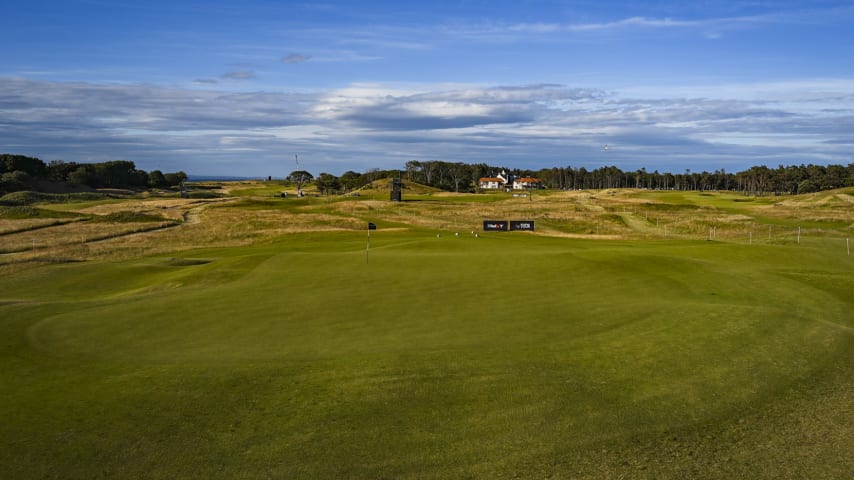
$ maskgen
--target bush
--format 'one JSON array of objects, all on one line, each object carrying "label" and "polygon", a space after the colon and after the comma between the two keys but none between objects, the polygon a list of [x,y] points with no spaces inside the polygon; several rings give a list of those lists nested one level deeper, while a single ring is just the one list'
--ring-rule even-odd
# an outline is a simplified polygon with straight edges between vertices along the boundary
[{"label": "bush", "polygon": [[0,191],[12,192],[26,188],[30,180],[30,175],[25,172],[20,170],[4,173],[0,177]]},{"label": "bush", "polygon": [[798,193],[800,194],[817,192],[819,190],[815,183],[810,180],[802,180],[798,185]]}]

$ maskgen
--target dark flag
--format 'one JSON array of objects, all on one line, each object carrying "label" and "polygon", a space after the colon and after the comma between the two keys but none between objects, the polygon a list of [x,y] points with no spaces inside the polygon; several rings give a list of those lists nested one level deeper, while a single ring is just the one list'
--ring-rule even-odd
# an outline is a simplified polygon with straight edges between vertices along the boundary
[{"label": "dark flag", "polygon": [[376,224],[369,222],[368,225],[368,230],[376,230],[377,228]]}]

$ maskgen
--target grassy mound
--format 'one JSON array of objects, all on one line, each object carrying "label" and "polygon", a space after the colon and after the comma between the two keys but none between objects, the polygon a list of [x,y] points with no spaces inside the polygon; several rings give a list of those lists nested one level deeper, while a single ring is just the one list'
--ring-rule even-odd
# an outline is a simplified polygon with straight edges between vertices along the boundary
[{"label": "grassy mound", "polygon": [[75,212],[70,212],[42,209],[30,206],[16,206],[6,207],[0,206],[0,218],[12,220],[17,219],[50,218],[76,218],[85,217],[85,215]]},{"label": "grassy mound", "polygon": [[99,200],[109,198],[113,198],[116,196],[108,194],[93,192],[81,192],[62,194],[56,194],[26,191],[18,191],[0,197],[0,205],[11,206],[21,206],[32,205],[38,203],[61,203],[83,201]]}]

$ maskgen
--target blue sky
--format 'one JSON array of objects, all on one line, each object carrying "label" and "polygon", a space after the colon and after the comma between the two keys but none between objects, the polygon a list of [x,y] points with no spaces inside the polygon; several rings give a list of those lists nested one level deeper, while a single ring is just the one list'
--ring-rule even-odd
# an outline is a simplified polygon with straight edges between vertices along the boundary
[{"label": "blue sky", "polygon": [[280,2],[254,1],[10,1],[0,3],[0,151],[82,163],[126,158],[142,169],[208,174],[282,177],[295,169],[294,155],[312,173],[402,168],[408,160],[441,160],[535,169],[553,166],[643,168],[662,171],[740,170],[755,165],[854,163],[854,3],[849,1],[552,1],[547,0],[395,2],[375,1]]}]

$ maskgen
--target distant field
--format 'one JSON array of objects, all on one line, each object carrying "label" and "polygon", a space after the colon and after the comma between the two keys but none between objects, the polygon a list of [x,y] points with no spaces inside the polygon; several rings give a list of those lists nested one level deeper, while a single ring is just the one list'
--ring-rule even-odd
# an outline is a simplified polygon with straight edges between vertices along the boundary
[{"label": "distant field", "polygon": [[[503,194],[455,195],[413,188],[392,204],[382,183],[355,196],[282,198],[275,183],[223,183],[218,199],[138,198],[61,205],[33,204],[34,214],[0,209],[0,325],[0,478],[849,478],[854,466],[854,259],[847,251],[854,228],[854,189],[794,197],[747,197],[735,194],[628,190],[536,193],[530,199]],[[535,220],[537,232],[482,232],[483,219]],[[377,224],[367,248],[367,221]]]}]

